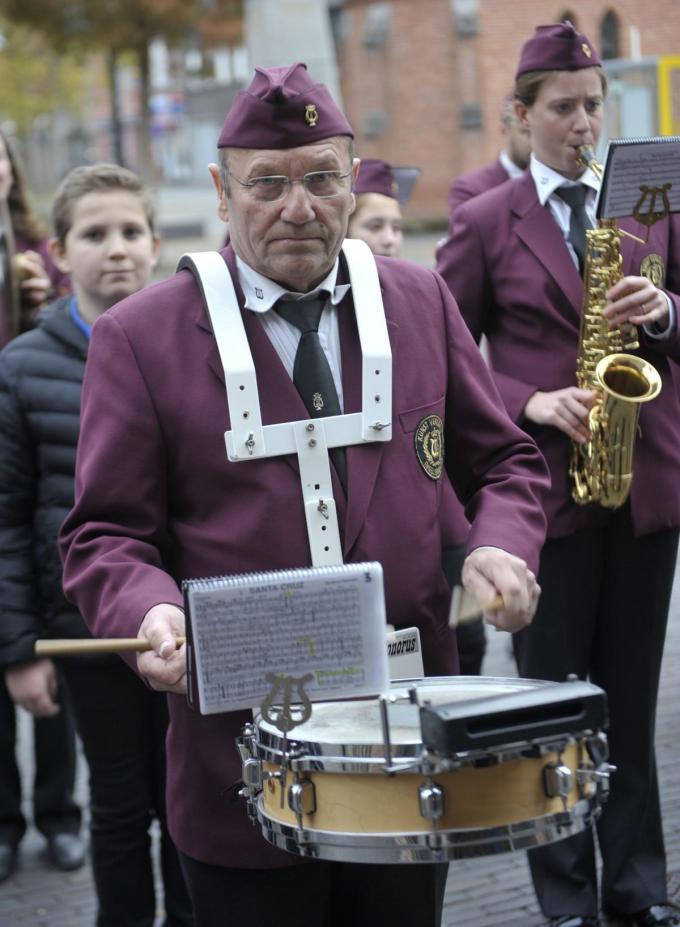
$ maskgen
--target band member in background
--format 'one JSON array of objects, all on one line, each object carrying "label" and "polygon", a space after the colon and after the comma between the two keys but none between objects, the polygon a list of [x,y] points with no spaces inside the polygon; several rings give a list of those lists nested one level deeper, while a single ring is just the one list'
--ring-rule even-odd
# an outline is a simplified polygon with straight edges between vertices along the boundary
[{"label": "band member in background", "polygon": [[[358,176],[353,188],[357,205],[349,220],[348,237],[361,239],[367,243],[374,254],[390,257],[400,257],[402,248],[402,211],[409,199],[419,172],[418,168],[398,168],[381,159],[362,159]],[[443,531],[443,564],[445,573],[451,586],[460,585],[462,568],[466,553],[466,541],[469,525],[462,508],[449,484],[445,484],[442,501]],[[483,619],[479,618],[459,626],[456,631],[460,669],[461,675],[480,675],[486,645],[486,639]]]},{"label": "band member in background", "polygon": [[417,168],[395,168],[386,161],[379,159],[362,159],[359,174],[353,188],[357,206],[349,220],[348,237],[361,239],[367,243],[374,254],[390,257],[400,257],[403,240],[403,221],[402,212],[411,195],[413,187],[420,173]]},{"label": "band member in background", "polygon": [[[291,455],[233,463],[225,455],[224,432],[230,427],[222,364],[194,275],[184,270],[104,314],[95,327],[86,371],[75,505],[62,533],[66,591],[98,636],[143,636],[154,649],[129,662],[155,687],[169,691],[168,812],[189,884],[198,927],[223,927],[226,912],[234,923],[294,925],[437,925],[441,914],[446,865],[391,866],[306,861],[269,846],[228,787],[241,779],[241,764],[233,743],[251,713],[199,716],[186,703],[186,648],[174,646],[185,625],[180,582],[192,577],[306,566],[311,560],[297,460]],[[392,346],[394,425],[392,441],[353,445],[330,465],[345,562],[381,561],[385,579],[387,620],[396,627],[419,626],[427,673],[448,674],[456,671],[455,637],[447,625],[449,592],[441,567],[440,503],[443,459],[421,464],[415,434],[421,422],[457,452],[445,459],[472,521],[464,580],[484,602],[497,590],[505,603],[493,620],[509,629],[526,626],[539,593],[531,569],[543,539],[544,465],[532,441],[507,418],[483,362],[444,284],[432,271],[396,260],[376,258]],[[264,423],[304,420],[310,414],[292,378],[302,319],[316,309],[318,337],[330,374],[326,397],[346,413],[361,409],[361,359],[352,292],[341,248],[354,202],[351,185],[357,171],[351,128],[325,87],[312,81],[303,64],[257,70],[251,85],[233,101],[218,142],[220,164],[211,165],[211,176],[229,217],[230,245],[221,253],[234,284],[255,367]]]},{"label": "band member in background", "polygon": [[[541,555],[539,579],[543,592],[534,624],[514,637],[519,671],[525,677],[564,680],[570,672],[589,679],[607,691],[611,761],[617,768],[597,829],[602,862],[601,906],[640,927],[680,925],[680,913],[667,904],[666,870],[654,748],[656,699],[680,525],[680,402],[674,385],[680,353],[680,220],[676,215],[653,224],[646,245],[622,237],[623,277],[609,289],[604,314],[612,327],[628,321],[639,327],[640,354],[658,369],[663,384],[660,396],[642,407],[634,453],[632,490],[626,503],[614,511],[597,504],[577,505],[572,499],[569,471],[571,443],[583,444],[589,437],[588,415],[596,394],[575,384],[584,288],[580,271],[586,226],[594,223],[598,179],[579,159],[580,146],[596,147],[601,131],[606,80],[594,45],[568,23],[540,26],[523,47],[516,77],[515,114],[531,133],[531,168],[520,178],[495,188],[456,209],[453,233],[438,254],[438,265],[475,337],[487,336],[492,374],[512,418],[536,439],[551,469],[552,485],[546,500],[548,539]],[[593,833],[587,832],[528,853],[540,906],[553,924],[581,927],[598,924],[598,887]],[[629,219],[619,224],[645,241],[647,228]],[[652,264],[666,281],[657,286],[643,273]]]},{"label": "band member in background", "polygon": [[454,214],[457,207],[468,200],[511,179],[519,177],[524,173],[529,162],[531,147],[529,131],[516,115],[514,107],[514,94],[509,94],[503,102],[500,122],[503,146],[497,159],[489,164],[461,174],[453,181],[449,193],[449,234],[453,229]]}]

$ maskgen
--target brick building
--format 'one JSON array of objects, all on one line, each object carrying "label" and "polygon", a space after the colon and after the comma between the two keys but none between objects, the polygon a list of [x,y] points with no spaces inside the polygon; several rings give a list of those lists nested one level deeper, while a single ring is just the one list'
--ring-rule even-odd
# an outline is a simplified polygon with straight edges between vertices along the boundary
[{"label": "brick building", "polygon": [[[614,3],[603,0],[409,0],[330,0],[345,111],[356,130],[358,155],[366,157],[384,157],[396,163],[418,165],[424,170],[408,212],[412,220],[443,221],[446,214],[446,192],[453,176],[494,159],[499,145],[498,115],[502,98],[511,88],[520,46],[538,24],[568,19],[587,34],[609,64],[620,65],[623,80],[643,80],[631,63],[636,61],[656,78],[657,57],[680,54],[680,0],[618,0]],[[655,111],[649,118],[649,131],[656,133],[664,130]],[[675,70],[675,108],[679,110],[680,81]],[[650,94],[657,108],[655,87]]]}]

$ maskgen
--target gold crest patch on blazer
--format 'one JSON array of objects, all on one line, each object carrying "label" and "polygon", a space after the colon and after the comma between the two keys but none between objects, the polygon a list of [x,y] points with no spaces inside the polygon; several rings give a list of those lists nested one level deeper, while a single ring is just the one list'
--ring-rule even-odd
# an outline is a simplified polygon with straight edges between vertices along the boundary
[{"label": "gold crest patch on blazer", "polygon": [[662,256],[656,253],[650,253],[643,258],[640,267],[640,274],[650,280],[653,285],[657,287],[663,286],[665,281],[665,265]]},{"label": "gold crest patch on blazer", "polygon": [[439,415],[430,414],[420,421],[415,431],[414,440],[416,453],[420,464],[427,476],[434,480],[440,479],[443,471],[444,449],[443,421]]}]

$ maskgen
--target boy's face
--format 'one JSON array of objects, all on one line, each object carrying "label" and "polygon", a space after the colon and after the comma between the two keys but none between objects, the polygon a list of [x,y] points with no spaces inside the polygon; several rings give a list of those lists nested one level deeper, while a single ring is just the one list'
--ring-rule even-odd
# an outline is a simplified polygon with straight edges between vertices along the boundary
[{"label": "boy's face", "polygon": [[148,284],[157,257],[158,239],[152,235],[142,202],[136,194],[123,190],[87,193],[74,204],[72,223],[63,245],[53,239],[51,246],[52,255],[59,268],[70,275],[80,314],[85,318],[93,319],[122,299]]}]

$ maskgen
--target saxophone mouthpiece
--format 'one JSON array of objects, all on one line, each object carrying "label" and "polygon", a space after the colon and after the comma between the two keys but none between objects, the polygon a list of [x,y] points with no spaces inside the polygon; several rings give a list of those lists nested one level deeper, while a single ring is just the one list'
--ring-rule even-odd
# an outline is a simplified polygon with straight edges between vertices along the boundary
[{"label": "saxophone mouthpiece", "polygon": [[597,162],[592,148],[586,144],[577,149],[578,156],[577,163],[584,168],[590,168],[596,175],[600,179],[602,171],[602,166]]}]

